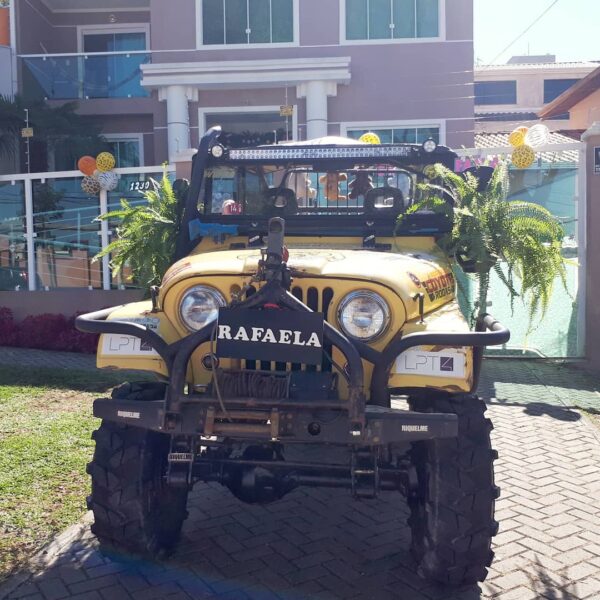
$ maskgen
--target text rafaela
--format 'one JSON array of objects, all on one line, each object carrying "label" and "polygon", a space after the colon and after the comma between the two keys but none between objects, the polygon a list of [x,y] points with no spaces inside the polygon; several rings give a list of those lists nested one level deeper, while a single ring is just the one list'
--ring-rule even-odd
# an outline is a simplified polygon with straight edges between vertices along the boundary
[{"label": "text rafaela", "polygon": [[255,327],[247,328],[240,326],[234,334],[231,326],[219,324],[217,338],[221,340],[233,340],[237,341],[280,344],[299,346],[303,346],[322,347],[317,333],[313,332],[306,340],[303,336],[303,332],[294,330],[287,330],[283,329],[274,331],[270,328]]}]

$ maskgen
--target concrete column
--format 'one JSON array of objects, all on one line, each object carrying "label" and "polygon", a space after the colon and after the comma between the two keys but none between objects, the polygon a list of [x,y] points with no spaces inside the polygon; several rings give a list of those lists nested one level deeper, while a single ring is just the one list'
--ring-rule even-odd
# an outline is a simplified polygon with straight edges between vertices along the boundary
[{"label": "concrete column", "polygon": [[306,120],[307,130],[306,135],[308,139],[323,137],[328,135],[328,97],[337,95],[337,83],[317,80],[301,84],[297,88],[297,94],[298,98],[306,97]]},{"label": "concrete column", "polygon": [[193,101],[197,101],[197,90],[188,86],[180,85],[169,85],[159,90],[159,100],[166,101],[167,105],[168,155],[170,161],[180,152],[190,148],[190,123],[188,102]]}]

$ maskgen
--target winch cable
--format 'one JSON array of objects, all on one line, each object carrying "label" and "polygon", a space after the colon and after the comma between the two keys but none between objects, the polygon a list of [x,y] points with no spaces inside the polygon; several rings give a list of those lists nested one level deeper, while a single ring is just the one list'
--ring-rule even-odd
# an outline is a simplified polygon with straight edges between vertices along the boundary
[{"label": "winch cable", "polygon": [[215,321],[215,325],[211,333],[210,340],[210,355],[212,367],[212,381],[222,412],[229,422],[233,422],[226,408],[222,397],[218,379],[218,362],[216,356],[214,347],[217,331],[217,324]]}]

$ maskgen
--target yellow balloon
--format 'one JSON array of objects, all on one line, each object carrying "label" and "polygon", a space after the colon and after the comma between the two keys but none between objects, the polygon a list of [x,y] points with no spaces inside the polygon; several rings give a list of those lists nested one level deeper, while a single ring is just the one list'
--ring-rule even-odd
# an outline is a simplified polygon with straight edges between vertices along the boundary
[{"label": "yellow balloon", "polygon": [[519,146],[513,151],[512,156],[512,163],[516,168],[521,169],[525,169],[529,167],[534,163],[535,159],[535,151],[529,146],[524,144]]},{"label": "yellow balloon", "polygon": [[99,171],[104,172],[110,171],[114,168],[116,163],[115,158],[111,153],[107,152],[101,152],[96,158],[96,165]]},{"label": "yellow balloon", "polygon": [[528,128],[524,127],[519,127],[513,131],[510,135],[508,139],[509,144],[515,147],[519,147],[525,143],[525,138]]},{"label": "yellow balloon", "polygon": [[370,144],[378,144],[382,143],[378,135],[372,132],[368,132],[360,136],[359,141]]}]

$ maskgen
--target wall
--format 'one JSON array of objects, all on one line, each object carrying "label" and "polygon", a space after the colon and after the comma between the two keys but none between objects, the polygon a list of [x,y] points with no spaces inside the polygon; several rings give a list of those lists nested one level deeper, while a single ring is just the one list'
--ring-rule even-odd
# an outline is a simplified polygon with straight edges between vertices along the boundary
[{"label": "wall", "polygon": [[574,129],[580,129],[584,130],[589,128],[595,121],[600,121],[600,89],[587,97],[572,108],[570,112],[571,116],[571,122]]},{"label": "wall", "polygon": [[143,294],[141,290],[113,290],[109,291],[78,289],[73,288],[66,290],[40,291],[32,292],[25,291],[15,292],[0,292],[0,306],[11,309],[16,320],[19,321],[29,315],[37,315],[43,313],[62,314],[68,317],[78,312],[89,312],[140,300]]},{"label": "wall", "polygon": [[[392,122],[441,120],[447,118],[448,144],[456,146],[473,146],[473,0],[447,0],[445,29],[447,41],[394,43],[340,44],[340,0],[300,0],[299,5],[300,45],[295,47],[261,48],[251,47],[220,49],[196,49],[196,3],[185,0],[173,0],[168,3],[158,0],[151,0],[151,33],[153,50],[189,50],[185,52],[155,53],[153,63],[168,63],[333,57],[350,56],[352,80],[349,86],[338,86],[338,95],[329,99],[330,133],[338,132],[342,123],[360,124],[375,120]],[[193,128],[199,106],[278,105],[284,103],[284,87],[274,90],[241,90],[222,92],[200,91],[199,103],[190,106],[190,120]],[[164,127],[164,104],[156,116],[155,127]],[[299,104],[298,124],[303,125],[304,99]],[[197,129],[192,129],[192,144],[197,143]],[[289,101],[293,104],[295,89],[289,88]],[[157,149],[157,161],[162,156]]]}]

